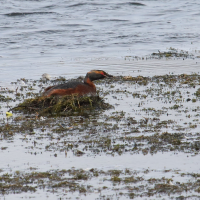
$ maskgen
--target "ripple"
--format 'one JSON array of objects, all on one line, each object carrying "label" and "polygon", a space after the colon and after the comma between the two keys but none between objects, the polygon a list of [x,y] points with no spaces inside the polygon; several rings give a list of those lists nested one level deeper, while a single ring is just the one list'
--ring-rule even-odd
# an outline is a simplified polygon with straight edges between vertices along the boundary
[{"label": "ripple", "polygon": [[19,16],[34,15],[42,15],[51,14],[55,14],[55,12],[14,12],[10,13],[7,13],[3,15],[11,17]]},{"label": "ripple", "polygon": [[75,27],[86,26],[90,26],[92,25],[84,24],[62,24],[62,26],[67,27]]},{"label": "ripple", "polygon": [[126,22],[130,20],[115,19],[100,19],[102,20],[98,20],[98,22],[110,22],[108,21],[115,22]]},{"label": "ripple", "polygon": [[77,3],[73,4],[68,6],[69,7],[75,7],[87,5],[87,3]]},{"label": "ripple", "polygon": [[146,6],[146,5],[141,3],[135,2],[126,2],[124,3],[120,3],[120,5],[127,5],[140,6]]}]

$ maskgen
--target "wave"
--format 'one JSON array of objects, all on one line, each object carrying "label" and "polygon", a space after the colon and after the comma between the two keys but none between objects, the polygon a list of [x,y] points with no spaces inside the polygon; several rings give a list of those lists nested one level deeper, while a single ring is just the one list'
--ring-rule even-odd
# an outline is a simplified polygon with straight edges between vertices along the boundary
[{"label": "wave", "polygon": [[51,14],[55,14],[55,12],[14,12],[10,13],[7,13],[3,15],[11,17],[15,16],[19,16],[32,15],[38,15]]}]

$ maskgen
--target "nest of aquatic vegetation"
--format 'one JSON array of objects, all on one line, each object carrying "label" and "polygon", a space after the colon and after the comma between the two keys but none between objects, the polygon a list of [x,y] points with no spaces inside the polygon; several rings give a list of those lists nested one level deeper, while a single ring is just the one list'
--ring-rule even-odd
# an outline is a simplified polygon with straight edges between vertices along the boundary
[{"label": "nest of aquatic vegetation", "polygon": [[80,112],[84,110],[93,109],[108,109],[112,107],[110,104],[104,102],[104,100],[98,96],[86,96],[80,97],[76,95],[70,95],[72,96],[55,97],[57,96],[49,97],[37,97],[33,99],[27,99],[22,103],[21,103],[16,107],[11,110],[21,112],[28,113],[26,112],[38,113],[38,115],[57,115],[68,114],[72,112]]}]

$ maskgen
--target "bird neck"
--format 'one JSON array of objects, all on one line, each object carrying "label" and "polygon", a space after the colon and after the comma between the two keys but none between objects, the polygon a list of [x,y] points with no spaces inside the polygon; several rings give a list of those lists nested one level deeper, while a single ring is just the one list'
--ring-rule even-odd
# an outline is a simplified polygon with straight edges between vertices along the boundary
[{"label": "bird neck", "polygon": [[84,80],[84,83],[88,85],[93,88],[95,88],[95,87],[94,83],[90,80],[91,79],[86,76]]}]

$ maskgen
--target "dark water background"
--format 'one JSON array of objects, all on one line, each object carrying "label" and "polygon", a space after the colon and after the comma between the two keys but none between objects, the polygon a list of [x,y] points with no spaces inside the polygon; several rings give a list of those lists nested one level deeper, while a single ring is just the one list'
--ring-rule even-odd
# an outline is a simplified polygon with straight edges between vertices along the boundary
[{"label": "dark water background", "polygon": [[[73,77],[84,74],[91,69],[101,68],[113,73],[118,72],[130,73],[130,65],[123,61],[125,56],[144,56],[149,55],[154,52],[165,51],[171,47],[181,50],[185,50],[195,54],[199,54],[200,28],[200,2],[197,0],[174,0],[170,1],[160,0],[120,1],[114,0],[110,1],[100,0],[83,1],[75,0],[71,1],[61,0],[52,1],[46,0],[0,0],[0,84],[3,85],[19,78],[39,78],[44,73],[48,73],[52,76],[56,76],[63,75],[67,77]],[[146,63],[142,66],[144,70],[150,64]],[[131,66],[134,71],[134,61]]]}]

